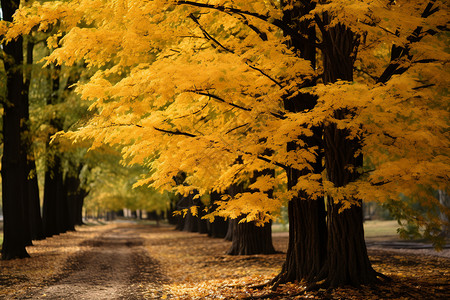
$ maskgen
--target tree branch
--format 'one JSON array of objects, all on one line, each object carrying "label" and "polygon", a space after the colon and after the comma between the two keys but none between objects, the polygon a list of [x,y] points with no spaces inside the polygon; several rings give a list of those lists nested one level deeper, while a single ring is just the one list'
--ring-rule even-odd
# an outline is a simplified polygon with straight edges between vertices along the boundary
[{"label": "tree branch", "polygon": [[152,127],[156,130],[165,133],[173,135],[181,135],[189,137],[198,137],[195,135],[190,133],[182,132],[178,130],[174,130],[174,131],[162,129],[157,127]]},{"label": "tree branch", "polygon": [[231,133],[233,131],[243,127],[249,125],[249,123],[245,123],[245,124],[240,125],[227,131],[225,134]]},{"label": "tree branch", "polygon": [[[267,35],[265,32],[263,32],[258,28],[254,25],[249,23],[249,22],[245,15],[239,13],[235,13],[241,18],[239,18],[242,23],[247,26],[251,29],[259,36],[262,41],[266,41],[268,40]],[[231,13],[230,15],[232,15]]]},{"label": "tree branch", "polygon": [[[273,161],[268,158],[264,157],[260,155],[257,155],[257,159],[260,159],[261,160],[277,166],[280,167],[285,170],[288,170],[288,166],[285,165],[278,162]],[[251,153],[247,153],[245,154],[249,154]]]},{"label": "tree branch", "polygon": [[188,5],[198,7],[211,9],[221,11],[227,13],[233,13],[243,15],[251,16],[274,25],[275,26],[281,29],[286,33],[293,37],[299,38],[301,40],[307,42],[307,39],[297,33],[290,27],[281,20],[279,19],[272,18],[268,15],[259,14],[259,13],[242,10],[238,8],[221,5],[216,5],[210,4],[191,1],[176,1],[175,4],[182,5]]},{"label": "tree branch", "polygon": [[[407,45],[403,46],[392,45],[391,61],[379,78],[377,83],[381,83],[385,84],[392,76],[397,74],[401,74],[407,71],[410,67],[400,67],[399,59],[406,56],[411,60],[412,58],[410,54],[410,45],[415,42],[418,42],[427,34],[433,35],[437,33],[434,31],[430,31],[422,32],[423,26],[418,26],[406,39],[410,42]],[[424,19],[430,16],[439,10],[439,7],[432,8],[435,3],[435,0],[428,1],[429,2],[421,15]],[[416,61],[420,63],[424,61]]]},{"label": "tree branch", "polygon": [[[166,133],[172,135],[180,135],[194,138],[199,136],[190,133],[184,132],[178,130],[166,130],[155,126],[152,128],[160,132]],[[260,155],[256,155],[256,158],[264,161],[287,170],[288,168],[287,166],[277,162],[275,162],[267,158]],[[113,123],[110,125],[104,127],[121,126],[135,126],[141,128],[145,128],[141,125],[135,124],[121,124]],[[249,124],[244,124],[230,130],[227,133],[244,126]],[[247,152],[242,152],[248,155],[254,156],[254,154]],[[216,143],[217,142],[211,141],[212,142]]]},{"label": "tree branch", "polygon": [[235,53],[233,50],[229,49],[223,45],[208,33],[199,22],[197,17],[196,17],[191,13],[189,16],[198,26],[201,30],[206,39],[210,40],[211,41],[218,46],[227,52],[234,54]]},{"label": "tree branch", "polygon": [[[204,35],[206,39],[211,41],[216,45],[226,51],[232,54],[236,54],[235,51],[226,47],[208,33],[203,27],[200,23],[198,18],[196,17],[191,13],[189,16],[198,26]],[[280,88],[284,88],[283,87],[280,83],[260,69],[256,67],[249,63],[249,60],[244,60],[245,64],[252,69],[257,71],[280,87]]]},{"label": "tree branch", "polygon": [[246,111],[251,111],[251,109],[229,102],[226,101],[220,97],[216,95],[206,92],[199,90],[190,90],[186,91],[189,92],[194,93],[200,95],[207,96],[214,99],[218,101],[229,105],[236,108]]}]

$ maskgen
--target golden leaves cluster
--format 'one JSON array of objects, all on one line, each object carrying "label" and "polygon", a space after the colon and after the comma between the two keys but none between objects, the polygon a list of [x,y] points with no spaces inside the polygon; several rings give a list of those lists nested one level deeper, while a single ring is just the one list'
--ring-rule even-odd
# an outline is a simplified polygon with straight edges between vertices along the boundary
[{"label": "golden leaves cluster", "polygon": [[[8,30],[6,37],[11,38],[34,29],[45,30],[58,23],[59,29],[48,41],[54,50],[48,59],[61,64],[72,64],[80,60],[96,72],[88,81],[77,88],[82,97],[94,101],[90,109],[97,113],[85,126],[67,134],[70,138],[91,140],[94,148],[105,144],[121,146],[125,162],[148,166],[152,170],[138,185],[150,184],[158,189],[173,190],[186,194],[195,189],[204,194],[212,190],[223,191],[229,186],[251,176],[252,172],[285,165],[301,169],[310,169],[317,156],[318,147],[308,147],[301,138],[312,135],[310,127],[334,122],[341,129],[347,129],[351,138],[362,138],[366,167],[360,181],[338,189],[319,174],[302,176],[294,190],[275,192],[276,199],[269,198],[265,192],[286,180],[279,168],[275,179],[263,177],[253,184],[254,192],[241,193],[231,201],[223,202],[222,214],[231,217],[244,213],[252,220],[277,210],[283,201],[303,190],[314,197],[327,193],[351,206],[350,196],[382,202],[401,193],[414,196],[425,186],[448,191],[449,174],[448,97],[448,37],[444,34],[427,35],[419,43],[412,43],[407,39],[419,25],[426,31],[443,24],[448,6],[444,1],[435,1],[442,9],[428,18],[420,18],[420,11],[425,9],[420,1],[396,1],[396,5],[388,5],[382,1],[341,0],[318,5],[305,19],[313,19],[314,15],[326,12],[333,17],[332,21],[346,24],[361,35],[354,83],[340,82],[301,89],[302,83],[315,77],[321,70],[313,70],[308,62],[300,58],[286,46],[285,37],[273,21],[282,17],[282,10],[271,1],[193,1],[201,6],[188,4],[184,1],[136,1],[73,0],[73,1],[36,3],[19,11],[13,26],[3,26],[2,31]],[[398,61],[407,71],[382,84],[375,80],[389,64],[392,44],[409,48],[414,59],[403,59]],[[318,104],[310,111],[291,113],[284,110],[283,99],[299,92],[312,92],[319,96]],[[333,117],[333,112],[340,108],[350,109],[353,113],[340,121]],[[187,172],[186,186],[176,186],[173,178],[181,171]],[[296,151],[287,151],[286,144],[294,141],[303,148]],[[243,13],[239,14],[219,9],[224,6],[240,9]],[[436,202],[429,194],[426,201]],[[238,157],[243,163],[236,164]]]}]

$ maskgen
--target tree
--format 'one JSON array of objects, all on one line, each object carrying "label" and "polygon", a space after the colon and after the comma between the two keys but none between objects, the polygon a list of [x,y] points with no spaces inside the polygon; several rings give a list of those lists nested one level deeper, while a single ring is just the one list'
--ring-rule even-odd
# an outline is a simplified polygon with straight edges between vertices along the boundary
[{"label": "tree", "polygon": [[[327,233],[325,219],[325,206],[322,195],[315,199],[311,198],[306,191],[301,190],[288,202],[289,234],[289,244],[285,262],[279,275],[273,280],[275,284],[305,280],[311,281],[319,274],[325,261],[327,242]],[[281,7],[286,4],[288,8],[283,10],[283,22],[290,28],[283,30],[284,34],[289,37],[288,45],[293,48],[300,57],[309,61],[312,68],[316,68],[316,59],[317,53],[315,43],[317,35],[315,27],[309,20],[299,21],[299,19],[315,8],[315,3],[308,1],[287,1],[281,3]],[[296,168],[291,166],[287,166],[287,190],[295,190],[300,178],[305,175],[322,173],[323,169],[322,162],[323,158],[322,125],[316,125],[311,128],[312,135],[307,137],[298,137],[309,147],[315,147],[316,160],[311,162],[311,167]],[[309,93],[298,93],[283,100],[285,110],[294,113],[301,113],[313,109],[317,103],[317,97]],[[303,147],[294,141],[289,141],[286,150],[294,152],[307,147]],[[291,34],[290,30],[305,37],[301,38]],[[314,85],[313,81],[307,85]]]},{"label": "tree", "polygon": [[[228,227],[228,221],[224,219],[226,218],[220,217],[216,217],[213,222],[208,222],[208,236],[212,237],[213,238],[223,238],[227,235]],[[214,191],[213,190],[210,194],[210,202],[208,206],[208,211],[212,211],[216,209],[217,207],[214,203],[221,200],[221,194],[218,193]]]},{"label": "tree", "polygon": [[[226,253],[230,255],[243,255],[266,254],[272,254],[276,253],[272,241],[272,237],[271,222],[268,222],[262,225],[254,221],[248,222],[240,222],[245,219],[245,215],[244,215],[237,218],[230,220],[231,225],[228,230],[231,230],[231,240],[232,244],[230,248]],[[243,182],[238,185],[234,185],[228,189],[229,196],[233,197],[240,193],[244,193],[245,191]],[[256,179],[257,175],[254,175],[252,179]],[[265,174],[270,173],[266,171]]]},{"label": "tree", "polygon": [[32,135],[32,128],[30,116],[30,88],[32,76],[32,70],[34,59],[33,55],[34,45],[34,41],[28,37],[26,44],[26,55],[25,76],[23,96],[25,100],[25,112],[24,119],[26,120],[23,139],[24,139],[27,151],[27,167],[26,172],[28,185],[27,189],[28,193],[27,197],[28,201],[27,205],[28,209],[28,214],[26,217],[29,221],[29,228],[32,241],[33,240],[39,240],[45,238],[41,216],[40,201],[38,179],[37,175],[36,158],[34,151]]},{"label": "tree", "polygon": [[[356,285],[372,283],[378,281],[377,276],[381,275],[373,270],[367,254],[364,237],[362,206],[362,199],[350,199],[356,204],[341,212],[342,202],[334,200],[332,196],[328,196],[327,207],[328,235],[326,262],[318,278],[320,281],[323,276],[326,280],[324,285],[334,287],[349,284]],[[324,131],[325,149],[325,168],[327,172],[327,178],[336,187],[341,187],[357,180],[360,175],[358,169],[363,168],[363,159],[361,151],[361,141],[359,137],[351,137],[348,129],[339,129],[336,123],[330,122],[325,125]],[[344,25],[340,24],[326,28],[330,23],[329,16],[324,12],[322,19],[316,18],[321,30],[324,44],[323,57],[324,73],[323,78],[324,84],[332,83],[338,80],[353,81],[353,66],[359,44],[359,36]],[[333,117],[337,120],[342,120],[352,114],[351,110],[343,108],[335,111]]]},{"label": "tree", "polygon": [[[23,40],[20,36],[17,40],[3,44],[3,51],[5,55],[4,66],[7,77],[6,87],[7,89],[7,99],[3,105],[3,146],[2,167],[1,171],[2,177],[2,201],[4,220],[4,239],[2,247],[2,259],[8,259],[29,257],[25,247],[31,243],[28,219],[28,197],[27,164],[27,147],[23,140],[25,128],[25,113],[28,108],[24,94],[25,88],[23,72]],[[1,1],[1,6],[3,14],[3,19],[8,22],[12,22],[12,17],[19,5],[21,1]]]},{"label": "tree", "polygon": [[[87,125],[66,135],[74,139],[92,140],[94,148],[106,143],[120,146],[124,158],[131,164],[141,164],[150,168],[149,176],[139,182],[160,189],[175,190],[186,196],[194,190],[202,194],[215,190],[222,193],[227,187],[251,178],[253,172],[277,167],[277,177],[259,176],[250,187],[254,192],[240,193],[228,201],[219,202],[215,215],[233,218],[244,215],[244,221],[261,223],[270,221],[285,199],[292,200],[290,214],[299,234],[290,238],[297,240],[306,239],[305,248],[292,249],[291,255],[301,254],[302,260],[287,262],[279,279],[288,281],[300,279],[314,281],[325,278],[328,286],[372,282],[374,276],[364,250],[361,230],[352,232],[354,237],[344,251],[336,255],[330,247],[340,244],[334,240],[350,235],[352,230],[342,229],[343,223],[349,220],[361,229],[360,199],[373,199],[386,204],[391,198],[403,217],[417,223],[432,237],[441,219],[430,214],[420,214],[404,205],[398,194],[412,195],[421,203],[449,212],[426,190],[448,189],[448,138],[445,134],[448,114],[444,105],[446,79],[432,74],[446,73],[445,28],[447,2],[431,1],[426,7],[427,17],[415,16],[424,3],[414,1],[401,4],[347,0],[327,2],[290,1],[281,5],[265,1],[208,1],[153,1],[130,4],[86,0],[54,6],[36,4],[32,9],[24,11],[17,20],[17,31],[26,32],[38,24],[44,27],[59,21],[68,33],[48,60],[70,64],[82,59],[96,72],[87,83],[77,87],[82,96],[95,101],[91,108],[96,114]],[[340,259],[351,270],[358,256],[364,265],[362,270],[343,275],[332,260]],[[326,196],[328,200],[327,236],[329,249],[326,253],[309,249],[321,249],[325,238],[322,200]],[[393,55],[389,63],[390,46],[393,42],[411,55]],[[181,171],[185,171],[187,185],[175,185],[173,178]],[[287,191],[275,190],[273,198],[264,193],[286,181],[289,185]],[[407,42],[418,26],[422,28],[414,34],[422,37],[417,42]],[[305,214],[313,220],[305,225],[297,224]],[[351,256],[353,245],[361,255]],[[315,63],[315,57],[322,57],[323,64]],[[91,6],[103,8],[92,13]],[[234,164],[239,157],[243,164]]]}]

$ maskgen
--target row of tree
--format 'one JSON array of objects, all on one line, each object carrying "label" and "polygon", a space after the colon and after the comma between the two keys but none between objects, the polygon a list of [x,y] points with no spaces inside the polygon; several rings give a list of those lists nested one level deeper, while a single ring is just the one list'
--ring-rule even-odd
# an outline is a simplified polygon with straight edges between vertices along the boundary
[{"label": "row of tree", "polygon": [[[450,213],[433,194],[437,190],[448,190],[449,158],[447,74],[448,70],[446,1],[379,1],[363,2],[354,0],[318,1],[311,0],[269,1],[121,1],[79,0],[60,3],[45,2],[22,8],[13,22],[4,28],[7,39],[56,28],[46,42],[54,48],[47,60],[47,64],[70,66],[81,64],[90,72],[85,81],[78,81],[77,91],[83,98],[91,101],[92,116],[81,128],[58,136],[89,141],[94,149],[108,145],[120,148],[124,162],[149,167],[148,175],[134,185],[150,185],[157,189],[178,192],[187,199],[213,192],[221,194],[230,189],[238,189],[214,202],[214,209],[203,218],[229,218],[260,225],[271,221],[284,202],[288,200],[289,228],[289,245],[285,264],[273,284],[302,280],[327,286],[373,283],[384,277],[371,267],[364,241],[361,204],[363,199],[379,201],[395,212],[405,225],[414,223],[426,237],[438,238],[443,219],[438,215]],[[180,172],[187,175],[182,185],[174,180]],[[187,215],[199,213],[203,209],[189,208]],[[246,189],[235,188],[244,184]]]},{"label": "row of tree", "polygon": [[[82,223],[81,210],[87,191],[80,178],[83,167],[80,150],[63,153],[61,146],[50,143],[51,137],[55,132],[62,130],[77,117],[77,109],[82,111],[70,96],[71,85],[78,80],[79,74],[75,68],[63,69],[57,65],[42,69],[42,64],[34,62],[45,56],[48,51],[40,35],[28,35],[3,44],[3,62],[5,78],[3,94],[2,137],[3,149],[1,174],[2,178],[2,206],[4,219],[3,232],[2,259],[8,259],[28,257],[26,246],[32,245],[32,241],[41,239],[74,229],[75,225]],[[12,22],[14,14],[19,7],[21,1],[1,1],[3,22]],[[60,112],[72,110],[73,116],[64,117]],[[38,182],[38,173],[42,173],[43,182]],[[43,204],[39,201],[42,194]],[[37,168],[38,160],[41,167]]]}]

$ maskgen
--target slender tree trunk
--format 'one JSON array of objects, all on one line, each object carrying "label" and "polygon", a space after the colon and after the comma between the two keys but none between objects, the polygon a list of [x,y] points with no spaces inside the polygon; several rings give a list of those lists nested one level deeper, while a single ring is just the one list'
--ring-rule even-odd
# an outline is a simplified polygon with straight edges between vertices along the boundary
[{"label": "slender tree trunk", "polygon": [[28,40],[27,44],[26,55],[27,60],[26,65],[27,69],[24,84],[24,91],[23,95],[26,102],[24,108],[25,119],[27,120],[25,129],[26,133],[24,138],[27,145],[28,152],[27,155],[27,165],[28,197],[28,215],[31,238],[34,240],[40,240],[45,238],[41,214],[38,181],[37,174],[34,151],[33,150],[33,144],[30,131],[29,116],[29,91],[31,80],[31,71],[33,60],[33,54],[34,44]]},{"label": "slender tree trunk", "polygon": [[83,218],[83,206],[85,197],[90,193],[84,189],[85,188],[80,187],[78,192],[76,196],[76,202],[75,221],[75,225],[84,225]]},{"label": "slender tree trunk", "polygon": [[[65,221],[68,218],[66,200],[66,196],[64,190],[62,159],[62,155],[59,150],[56,144],[50,144],[51,136],[53,133],[63,129],[62,120],[57,116],[50,119],[50,125],[54,132],[49,132],[46,143],[46,166],[44,188],[43,214],[44,230],[47,237],[68,231]],[[57,105],[60,101],[59,93],[60,87],[60,80],[59,76],[60,70],[59,66],[53,68],[52,89],[52,93],[48,99],[47,105]]]},{"label": "slender tree trunk", "polygon": [[[176,209],[176,203],[178,200],[178,198],[174,199],[175,198],[171,198],[170,205],[169,209],[166,211],[166,215],[168,223],[172,225],[176,225],[178,224],[178,220],[177,216],[174,216],[173,214]],[[178,196],[173,196],[176,197]]]},{"label": "slender tree trunk", "polygon": [[[6,81],[7,93],[6,102],[3,106],[3,150],[1,174],[2,174],[2,198],[4,222],[4,238],[2,248],[2,259],[8,259],[29,257],[27,252],[25,246],[31,243],[28,220],[27,195],[28,197],[26,146],[22,141],[25,120],[23,115],[25,103],[24,93],[25,89],[23,74],[23,40],[21,37],[3,46],[3,50],[7,59],[4,60],[4,65],[7,76],[7,83]],[[2,0],[1,3],[4,21],[12,21],[12,16],[17,8],[19,7],[20,1]]]}]

